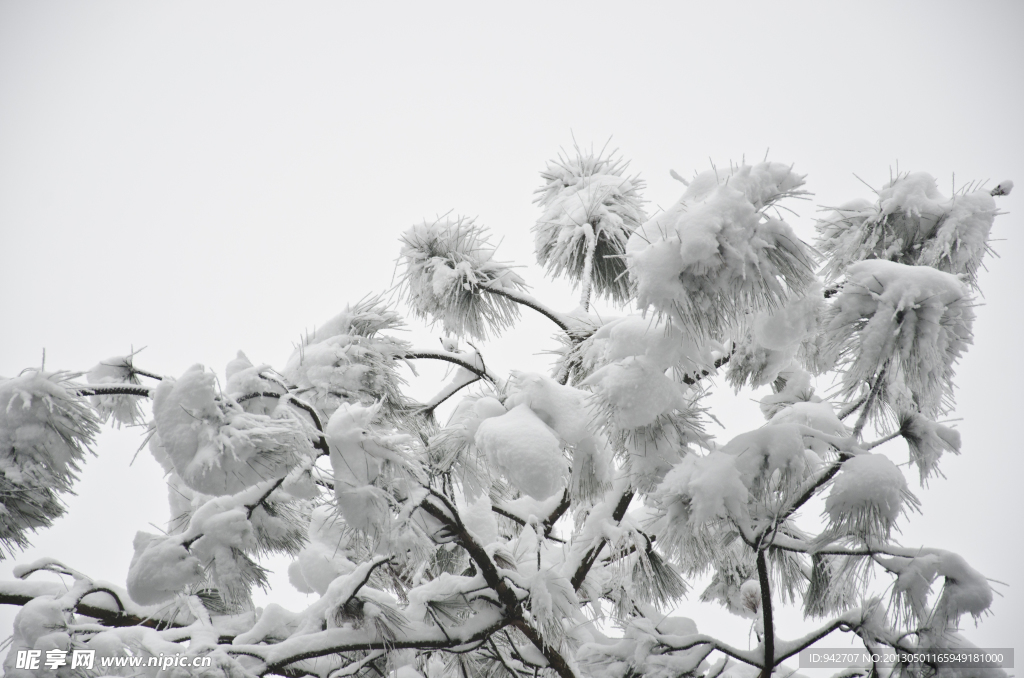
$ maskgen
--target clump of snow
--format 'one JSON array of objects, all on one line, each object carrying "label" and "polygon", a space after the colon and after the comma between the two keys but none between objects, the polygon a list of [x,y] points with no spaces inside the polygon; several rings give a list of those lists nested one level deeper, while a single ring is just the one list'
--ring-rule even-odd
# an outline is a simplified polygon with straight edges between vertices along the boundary
[{"label": "clump of snow", "polygon": [[565,628],[582,616],[577,597],[569,580],[560,574],[558,568],[548,568],[539,570],[532,578],[530,590],[531,614],[542,633],[546,643],[557,648],[565,634]]},{"label": "clump of snow", "polygon": [[289,569],[289,577],[294,586],[305,593],[315,591],[321,595],[325,593],[330,583],[339,576],[352,572],[356,566],[349,557],[356,558],[350,547],[350,538],[345,529],[345,523],[334,507],[323,504],[312,511],[308,528],[309,543],[300,551],[297,559]]},{"label": "clump of snow", "polygon": [[727,376],[730,382],[737,390],[747,383],[754,388],[774,382],[797,356],[805,362],[814,362],[818,351],[817,340],[819,327],[824,317],[826,305],[819,283],[809,285],[806,295],[792,299],[781,309],[756,314],[747,330],[736,344],[728,364]]},{"label": "clump of snow", "polygon": [[505,407],[511,408],[524,403],[567,444],[574,445],[583,440],[591,437],[590,418],[586,403],[589,393],[569,386],[561,385],[548,377],[535,373],[513,372],[510,387],[512,392],[506,400]]},{"label": "clump of snow", "polygon": [[777,392],[766,395],[759,402],[760,411],[769,420],[788,406],[803,402],[817,402],[821,400],[814,393],[814,389],[811,384],[811,374],[804,369],[794,360],[779,372],[776,383],[784,382]]},{"label": "clump of snow", "polygon": [[627,245],[630,275],[637,287],[637,306],[651,308],[676,320],[683,329],[697,337],[714,338],[741,321],[747,311],[768,311],[785,304],[791,295],[801,296],[814,279],[810,251],[783,221],[765,215],[764,207],[782,196],[792,193],[803,181],[788,168],[774,163],[763,163],[753,167],[741,166],[728,175],[709,171],[697,177],[677,204],[652,218],[634,232]]},{"label": "clump of snow", "polygon": [[404,267],[403,280],[403,293],[416,315],[434,323],[440,322],[447,334],[485,338],[489,331],[499,332],[511,326],[518,317],[518,305],[505,297],[483,291],[488,288],[513,292],[524,290],[525,284],[521,277],[514,272],[510,265],[495,259],[495,248],[490,243],[484,229],[468,218],[453,218],[445,216],[433,222],[424,222],[409,229],[401,236],[402,247],[400,261]]},{"label": "clump of snow", "polygon": [[257,622],[250,630],[235,637],[232,642],[237,645],[252,644],[267,640],[278,641],[288,638],[296,630],[298,615],[289,611],[277,604],[271,603],[264,608]]},{"label": "clump of snow", "polygon": [[70,492],[80,465],[98,430],[96,415],[73,391],[69,381],[75,374],[27,370],[18,377],[0,380],[0,512],[0,555],[28,545],[27,531],[49,526],[66,511],[59,494]]},{"label": "clump of snow", "polygon": [[916,508],[919,504],[907,487],[907,483],[900,469],[884,455],[864,453],[853,457],[844,462],[840,471],[836,476],[825,504],[825,512],[829,518],[829,527],[822,536],[823,542],[838,536],[853,535],[866,541],[887,539],[899,516],[909,508]]},{"label": "clump of snow", "polygon": [[988,249],[988,238],[997,211],[991,192],[980,190],[947,198],[939,193],[935,178],[922,172],[900,175],[877,192],[876,203],[858,199],[842,206],[817,223],[819,247],[831,257],[823,272],[830,281],[839,278],[848,266],[864,259],[882,259],[910,265],[929,266],[964,277],[972,286],[977,287],[977,272]]},{"label": "clump of snow", "polygon": [[252,397],[253,394],[262,393],[284,394],[286,390],[282,384],[265,378],[262,374],[271,370],[269,365],[254,365],[242,351],[238,351],[237,356],[227,364],[225,371],[226,379],[224,391],[233,398],[237,399],[246,398],[240,403],[247,412],[268,415],[272,414],[280,403],[280,398],[274,397]]},{"label": "clump of snow", "polygon": [[[899,558],[889,559],[883,563],[889,569],[898,573],[893,589],[893,600],[904,621],[911,623],[915,620],[940,633],[956,625],[963,614],[971,614],[976,620],[987,611],[993,600],[993,592],[986,578],[967,564],[962,557],[954,553],[937,549],[925,549],[921,554],[911,559]],[[932,606],[928,606],[928,597],[932,584],[939,577],[944,577],[943,585]]]},{"label": "clump of snow", "polygon": [[191,488],[208,495],[230,495],[270,478],[284,475],[304,457],[312,455],[312,448],[303,425],[287,410],[280,410],[280,417],[247,413],[240,405],[216,393],[214,376],[196,364],[177,380],[164,379],[156,389],[153,398],[153,412],[160,445],[183,481]]},{"label": "clump of snow", "polygon": [[791,423],[804,425],[827,434],[842,437],[847,435],[846,427],[836,415],[831,404],[823,401],[804,401],[794,403],[784,408],[778,412],[770,419],[770,423],[775,424]]},{"label": "clump of snow", "polygon": [[690,530],[716,518],[747,517],[746,509],[749,493],[734,455],[717,451],[704,456],[688,455],[668,473],[654,494],[654,498],[667,512],[668,522]]},{"label": "clump of snow", "polygon": [[644,356],[667,370],[671,368],[678,379],[688,375],[698,375],[712,371],[715,358],[714,351],[722,351],[723,347],[716,343],[697,342],[691,337],[663,318],[635,314],[603,321],[595,319],[577,337],[569,337],[564,348],[558,352],[563,355],[557,367],[559,379],[564,378],[574,384],[579,384],[596,370],[609,364],[629,357]]},{"label": "clump of snow", "polygon": [[664,367],[645,356],[627,357],[596,371],[582,383],[592,388],[597,399],[597,406],[603,411],[614,426],[620,429],[633,429],[653,423],[659,416],[674,410],[688,409],[689,402],[685,396],[685,387],[666,376]]},{"label": "clump of snow", "polygon": [[722,454],[732,455],[744,485],[756,495],[761,495],[768,486],[793,489],[804,479],[808,471],[804,431],[798,424],[777,423],[737,435],[720,449]]},{"label": "clump of snow", "polygon": [[861,261],[849,267],[846,282],[828,313],[825,330],[828,356],[842,371],[842,392],[847,398],[856,395],[865,383],[871,383],[884,371],[884,378],[878,389],[881,401],[901,410],[919,411],[929,418],[951,407],[953,366],[972,341],[973,303],[964,285],[953,275],[925,266],[912,266],[881,260]]},{"label": "clump of snow", "polygon": [[536,192],[536,201],[544,211],[533,228],[537,261],[552,276],[565,276],[574,284],[593,285],[594,292],[621,304],[629,299],[630,293],[624,256],[627,241],[631,233],[646,220],[640,193],[645,184],[637,177],[625,177],[628,164],[612,154],[585,154],[577,148],[576,157],[561,157],[549,164],[541,174],[544,183]]},{"label": "clump of snow", "polygon": [[396,313],[387,308],[383,300],[377,297],[371,297],[349,307],[309,335],[292,354],[283,372],[289,381],[298,388],[296,393],[329,415],[342,403],[354,403],[366,405],[381,402],[385,413],[402,410],[406,402],[400,390],[404,382],[395,368],[408,351],[409,344],[380,332],[402,328],[402,321]]},{"label": "clump of snow", "polygon": [[528,405],[522,404],[513,408],[503,415],[486,419],[480,423],[475,436],[475,443],[499,470],[522,492],[538,500],[546,499],[562,489],[568,472],[568,467],[558,437]]},{"label": "clump of snow", "polygon": [[388,487],[394,479],[416,479],[420,473],[419,461],[408,447],[409,437],[401,435],[386,435],[371,431],[372,423],[377,416],[378,406],[365,407],[360,405],[344,404],[335,411],[328,422],[324,432],[330,449],[330,459],[334,476],[335,495],[344,518],[352,527],[365,531],[377,531],[387,524],[390,511],[384,488]]},{"label": "clump of snow", "polygon": [[486,495],[482,495],[474,501],[459,507],[459,514],[465,527],[476,537],[480,544],[485,545],[495,542],[498,537],[498,526],[492,508],[491,500]]},{"label": "clump of snow", "polygon": [[[69,616],[61,604],[50,596],[40,596],[30,600],[23,605],[14,619],[13,630],[3,667],[5,676],[9,678],[34,678],[38,672],[16,667],[19,652],[24,650],[67,649],[70,638],[68,632]],[[45,653],[41,657],[40,666],[44,665]]]},{"label": "clump of snow", "polygon": [[[248,602],[253,585],[265,587],[267,582],[265,570],[248,556],[256,547],[254,531],[245,509],[240,507],[223,510],[214,502],[210,502],[197,511],[192,521],[191,530],[201,530],[202,536],[197,539],[192,548],[206,570],[210,571],[214,582],[223,599],[230,604],[244,604]],[[207,513],[203,510],[216,506]]]},{"label": "clump of snow", "polygon": [[918,468],[922,485],[926,483],[927,479],[934,473],[938,472],[938,462],[943,452],[960,453],[961,439],[959,432],[954,429],[930,420],[916,413],[909,413],[901,416],[900,433],[907,442],[911,462],[915,464]]},{"label": "clump of snow", "polygon": [[127,582],[127,589],[132,600],[141,605],[149,605],[165,602],[192,585],[202,580],[204,570],[201,561],[184,547],[180,538],[172,537],[162,537],[143,532],[138,532],[133,543],[135,552],[129,567]]},{"label": "clump of snow", "polygon": [[482,421],[488,418],[502,415],[507,411],[500,401],[491,396],[470,395],[463,398],[454,411],[447,425],[430,440],[431,465],[438,473],[454,473],[455,478],[461,483],[464,494],[471,500],[489,490],[491,479],[490,469],[486,459],[479,455],[474,441],[477,429]]},{"label": "clump of snow", "polygon": [[[135,395],[90,395],[90,401],[102,420],[112,418],[116,426],[135,425],[142,421],[142,413],[140,405],[140,397]],[[111,357],[102,361],[87,372],[85,376],[88,383],[109,385],[120,384],[137,386],[141,384],[132,363],[133,355]]]}]

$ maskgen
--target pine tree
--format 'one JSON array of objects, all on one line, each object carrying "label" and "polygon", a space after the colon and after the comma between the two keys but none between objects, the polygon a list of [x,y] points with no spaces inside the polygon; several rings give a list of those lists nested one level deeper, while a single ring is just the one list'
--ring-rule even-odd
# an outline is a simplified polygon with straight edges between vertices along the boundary
[{"label": "pine tree", "polygon": [[[547,164],[536,199],[541,211],[533,233],[538,265],[579,288],[578,307],[562,313],[529,295],[525,279],[502,259],[483,225],[452,215],[410,227],[401,238],[398,294],[364,297],[305,337],[280,371],[239,354],[221,378],[198,364],[175,378],[137,367],[135,354],[110,358],[85,373],[32,369],[0,382],[0,557],[13,557],[64,511],[60,496],[71,491],[102,422],[144,426],[147,449],[164,468],[172,494],[166,533],[138,532],[125,587],[106,585],[49,558],[17,567],[17,580],[0,584],[0,602],[21,605],[5,667],[6,675],[133,675],[133,668],[29,670],[16,665],[19,650],[95,650],[99,659],[190,655],[210,658],[209,668],[176,668],[174,676],[462,676],[479,678],[772,675],[785,661],[835,630],[857,636],[867,650],[969,647],[957,624],[986,614],[994,595],[987,579],[958,555],[938,548],[900,546],[892,535],[919,505],[888,441],[901,439],[922,484],[938,473],[941,457],[961,450],[959,432],[940,422],[952,412],[955,365],[971,343],[978,278],[1000,197],[1013,182],[942,196],[927,173],[899,174],[871,199],[848,202],[819,221],[815,246],[800,241],[777,208],[806,194],[803,176],[776,162],[715,168],[693,176],[678,203],[650,218],[644,212],[643,183],[616,154],[576,151]],[[476,344],[515,325],[523,312],[539,312],[555,324],[551,373],[493,373]],[[759,400],[766,424],[754,430],[712,437],[704,397],[713,381],[771,390]],[[744,650],[702,633],[685,612],[690,581],[708,573],[711,581],[699,599],[718,602],[752,625],[757,644]],[[265,558],[286,553],[293,585],[319,599],[297,613],[272,603],[256,613],[251,592],[267,585]],[[456,365],[452,381],[422,404],[407,396],[403,371],[422,359]],[[444,332],[441,348],[422,348],[401,339],[400,304]],[[788,601],[821,623],[818,631],[794,640],[775,625],[773,611]],[[915,677],[941,673],[937,665],[907,662],[895,668]],[[832,376],[838,388],[823,398],[811,386],[818,376]],[[73,579],[70,589],[30,576],[44,570]],[[822,521],[800,513],[816,496],[825,500]],[[598,298],[621,309],[616,317],[593,312]],[[852,673],[877,676],[885,667],[871,666]]]}]

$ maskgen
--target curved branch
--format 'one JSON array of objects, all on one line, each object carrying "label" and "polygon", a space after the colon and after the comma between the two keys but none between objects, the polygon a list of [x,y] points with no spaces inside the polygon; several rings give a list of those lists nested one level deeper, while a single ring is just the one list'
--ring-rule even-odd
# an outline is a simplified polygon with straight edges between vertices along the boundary
[{"label": "curved branch", "polygon": [[428,415],[433,413],[436,409],[439,406],[461,390],[483,379],[478,375],[461,383],[453,382],[447,385],[429,401],[417,410],[418,413]]},{"label": "curved branch", "polygon": [[461,354],[444,351],[412,349],[400,356],[405,359],[432,359],[445,361],[459,366],[475,374],[479,377],[497,384],[498,379],[487,370],[465,360]]},{"label": "curved branch", "polygon": [[569,321],[562,315],[550,309],[532,296],[504,288],[495,287],[488,285],[480,285],[479,288],[489,293],[504,297],[529,308],[543,315],[552,321],[564,332],[571,335],[572,331]]}]

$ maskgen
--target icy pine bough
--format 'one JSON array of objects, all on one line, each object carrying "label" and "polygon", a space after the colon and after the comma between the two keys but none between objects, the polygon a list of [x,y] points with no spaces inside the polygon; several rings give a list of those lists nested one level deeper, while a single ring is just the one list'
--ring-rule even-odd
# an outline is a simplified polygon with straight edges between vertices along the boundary
[{"label": "icy pine bough", "polygon": [[646,185],[638,177],[625,176],[628,164],[612,153],[584,153],[577,146],[575,156],[562,156],[551,162],[541,174],[544,184],[535,191],[535,201],[544,211],[533,228],[537,261],[553,276],[564,276],[574,284],[582,286],[581,305],[586,309],[592,292],[620,304],[629,301],[630,292],[624,255],[628,238],[646,220],[641,193]]},{"label": "icy pine bough", "polygon": [[[960,556],[936,548],[898,545],[892,537],[919,507],[897,462],[908,458],[923,482],[938,475],[945,452],[978,453],[938,416],[952,408],[953,366],[971,341],[973,276],[994,213],[990,201],[1010,188],[943,199],[925,174],[901,177],[829,236],[824,286],[807,249],[773,210],[781,200],[803,195],[804,178],[782,163],[766,163],[697,174],[678,205],[644,223],[640,183],[612,156],[581,154],[549,164],[538,200],[545,212],[535,230],[538,259],[548,272],[583,288],[562,313],[525,294],[525,280],[497,259],[483,229],[466,219],[444,218],[412,227],[401,238],[402,293],[413,314],[440,326],[446,335],[424,347],[395,337],[404,321],[388,296],[366,296],[303,337],[281,371],[237,353],[220,379],[198,364],[175,379],[135,367],[135,355],[106,360],[88,374],[33,371],[0,382],[0,556],[27,545],[27,534],[56,518],[103,417],[120,424],[140,421],[151,397],[148,448],[165,470],[170,512],[163,535],[138,531],[125,585],[94,580],[49,558],[15,569],[15,581],[0,583],[0,602],[20,605],[4,675],[64,675],[78,668],[26,669],[26,655],[95,650],[97,663],[175,655],[212,660],[213,669],[174,668],[175,678],[280,676],[435,678],[716,678],[783,675],[799,650],[850,633],[870,649],[969,648],[959,625],[985,616],[995,594],[986,578]],[[470,341],[498,334],[517,320],[520,306],[551,319],[557,335],[553,376],[501,367]],[[762,390],[737,402],[764,414],[765,426],[720,434],[701,397],[721,379]],[[267,586],[270,554],[288,555],[290,583],[312,597],[302,610],[254,606],[253,590]],[[723,606],[741,619],[734,637],[711,637],[690,618],[689,581],[708,575],[698,600]],[[415,361],[430,359],[455,366],[450,378],[423,404],[407,395]],[[797,605],[820,626],[799,638],[776,622],[781,605]],[[595,304],[610,299],[643,311],[618,316]],[[840,384],[832,402],[814,389],[829,381]],[[907,666],[908,678],[933,678],[928,666]],[[825,504],[821,521],[807,515],[816,496]]]},{"label": "icy pine bough", "polygon": [[955,364],[972,342],[973,302],[964,285],[954,276],[926,266],[912,266],[881,260],[868,260],[849,266],[844,285],[827,313],[825,337],[829,358],[841,367],[843,392],[848,398],[870,383],[879,404],[900,411],[920,412],[929,418],[952,408],[952,383]]},{"label": "icy pine bough", "polygon": [[518,305],[499,294],[505,290],[514,291],[523,290],[523,281],[508,265],[495,259],[495,249],[490,243],[483,228],[476,225],[472,219],[443,217],[433,222],[424,222],[407,230],[402,236],[403,291],[416,315],[432,322],[440,322],[446,334],[486,338],[488,331],[499,331],[512,325],[518,316]]},{"label": "icy pine bough", "polygon": [[678,203],[636,229],[626,247],[631,277],[636,286],[637,302],[641,308],[650,308],[673,319],[681,328],[699,337],[716,338],[740,323],[747,311],[770,311],[784,305],[791,295],[800,296],[814,279],[811,252],[783,220],[767,215],[766,209],[782,198],[793,195],[804,180],[785,165],[765,163],[754,166],[740,166],[728,172],[707,171],[695,177]]},{"label": "icy pine bough", "polygon": [[963,276],[972,287],[977,288],[977,275],[983,257],[989,250],[989,235],[997,210],[993,196],[1008,194],[1014,184],[1006,181],[991,191],[967,188],[961,193],[947,199],[939,193],[936,180],[926,173],[918,172],[898,176],[877,192],[875,203],[860,199],[842,205],[817,223],[820,248],[830,255],[824,271],[828,280],[838,279],[850,264],[866,259],[881,259],[912,265],[929,266],[945,272]]}]

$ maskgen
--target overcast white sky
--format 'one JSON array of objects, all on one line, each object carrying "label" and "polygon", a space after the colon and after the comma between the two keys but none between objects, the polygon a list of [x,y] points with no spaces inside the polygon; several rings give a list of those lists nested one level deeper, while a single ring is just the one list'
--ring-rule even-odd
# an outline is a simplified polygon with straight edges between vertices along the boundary
[{"label": "overcast white sky", "polygon": [[[220,371],[240,348],[254,360],[282,367],[300,333],[335,314],[349,302],[391,286],[398,234],[415,221],[449,211],[476,216],[493,230],[506,259],[532,263],[533,190],[545,161],[574,140],[602,145],[609,137],[647,181],[651,211],[674,202],[683,188],[668,176],[748,158],[794,162],[816,196],[790,222],[809,240],[816,207],[865,196],[898,169],[930,171],[946,193],[970,180],[1024,179],[1024,4],[1018,2],[754,3],[469,3],[0,2],[0,376],[39,365],[44,347],[48,369],[86,370],[101,359],[145,346],[137,365],[175,376],[197,361]],[[959,367],[957,410],[964,454],[944,462],[945,479],[919,492],[924,512],[903,528],[903,542],[955,549],[1000,585],[992,616],[965,634],[982,647],[1013,647],[1024,627],[1022,552],[1021,342],[1024,241],[1019,214],[1022,189],[1004,200],[993,234],[1000,258],[988,259],[973,349]],[[98,578],[124,585],[134,532],[167,519],[162,473],[145,451],[130,465],[140,438],[135,430],[102,434],[67,517],[40,535],[21,561],[49,554]],[[544,319],[526,318],[522,327],[485,350],[495,369],[544,369],[551,330]],[[745,645],[748,623],[686,606],[702,628]],[[566,286],[546,283],[535,265],[522,273],[550,305],[568,310],[577,302]],[[756,404],[743,396],[723,417],[732,434],[761,423]],[[0,607],[0,638],[9,634],[14,608]],[[779,628],[790,638],[800,627],[791,613]],[[271,597],[297,600],[285,583]]]}]

